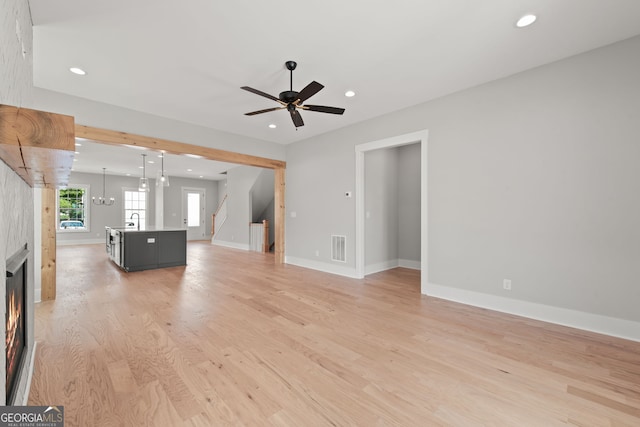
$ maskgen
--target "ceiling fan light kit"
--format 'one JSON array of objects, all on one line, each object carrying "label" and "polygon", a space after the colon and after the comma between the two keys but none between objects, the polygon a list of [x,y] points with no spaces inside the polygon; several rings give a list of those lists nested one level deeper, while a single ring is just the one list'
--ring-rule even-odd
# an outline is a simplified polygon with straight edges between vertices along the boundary
[{"label": "ceiling fan light kit", "polygon": [[242,89],[275,101],[281,104],[281,106],[245,113],[245,115],[250,116],[278,110],[286,109],[289,113],[296,128],[304,126],[304,122],[298,110],[303,110],[342,115],[346,109],[341,108],[315,105],[303,105],[304,102],[324,88],[324,86],[316,81],[312,81],[299,92],[293,91],[293,72],[297,66],[296,61],[286,61],[285,66],[290,72],[290,89],[282,92],[277,97],[247,86],[240,87]]}]

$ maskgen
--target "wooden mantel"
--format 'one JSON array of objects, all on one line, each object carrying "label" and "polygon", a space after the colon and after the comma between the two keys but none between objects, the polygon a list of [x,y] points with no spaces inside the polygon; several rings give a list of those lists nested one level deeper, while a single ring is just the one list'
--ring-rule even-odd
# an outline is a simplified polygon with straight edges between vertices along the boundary
[{"label": "wooden mantel", "polygon": [[55,188],[67,186],[71,171],[75,149],[75,117],[0,104],[0,158],[31,187],[42,187],[42,202],[43,206],[41,226],[41,288],[43,301],[55,299],[56,289],[56,245]]},{"label": "wooden mantel", "polygon": [[0,104],[0,158],[28,184],[32,187],[54,188],[67,185],[73,162],[75,147],[75,134],[74,117]]}]

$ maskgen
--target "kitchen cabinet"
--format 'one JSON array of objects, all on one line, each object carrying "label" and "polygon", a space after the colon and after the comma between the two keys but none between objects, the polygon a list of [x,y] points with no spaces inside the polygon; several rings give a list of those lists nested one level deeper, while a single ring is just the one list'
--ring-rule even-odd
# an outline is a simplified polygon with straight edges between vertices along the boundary
[{"label": "kitchen cabinet", "polygon": [[186,265],[186,230],[180,229],[158,229],[144,230],[107,228],[106,232],[107,240],[107,252],[111,260],[124,270],[128,272],[177,266]]}]

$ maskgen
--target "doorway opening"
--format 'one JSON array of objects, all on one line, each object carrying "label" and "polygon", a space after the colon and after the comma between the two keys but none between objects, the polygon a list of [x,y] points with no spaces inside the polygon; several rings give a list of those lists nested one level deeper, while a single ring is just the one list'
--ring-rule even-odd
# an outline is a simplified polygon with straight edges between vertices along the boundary
[{"label": "doorway opening", "polygon": [[427,274],[428,256],[427,245],[428,241],[427,180],[427,154],[428,130],[421,131],[362,144],[355,146],[356,156],[356,272],[357,278],[365,278],[365,255],[366,247],[365,243],[366,229],[365,183],[366,179],[365,160],[366,153],[375,150],[397,147],[413,144],[420,144],[420,259],[421,281],[421,292],[425,294],[428,281]]},{"label": "doorway opening", "polygon": [[205,189],[201,188],[192,188],[182,187],[182,210],[183,226],[187,231],[187,240],[203,240],[209,238],[206,235],[205,212]]}]

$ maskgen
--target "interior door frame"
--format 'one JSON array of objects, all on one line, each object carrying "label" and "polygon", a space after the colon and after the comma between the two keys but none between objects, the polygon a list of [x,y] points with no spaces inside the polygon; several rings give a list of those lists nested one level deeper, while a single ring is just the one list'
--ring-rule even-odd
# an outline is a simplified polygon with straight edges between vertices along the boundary
[{"label": "interior door frame", "polygon": [[183,222],[183,226],[187,232],[187,240],[189,240],[189,229],[188,224],[184,222],[187,218],[188,212],[188,208],[187,204],[185,200],[185,195],[191,192],[197,192],[202,194],[201,217],[201,225],[199,226],[203,228],[203,235],[198,240],[206,240],[207,236],[206,235],[206,188],[188,187],[181,187],[181,210]]},{"label": "interior door frame", "polygon": [[428,147],[428,129],[420,131],[361,144],[355,146],[356,203],[355,216],[356,223],[355,236],[355,248],[356,278],[365,278],[365,192],[365,153],[372,150],[397,147],[416,143],[420,143],[421,149],[421,205],[421,293],[426,293],[428,282],[428,208],[427,175],[428,165],[427,161]]}]

